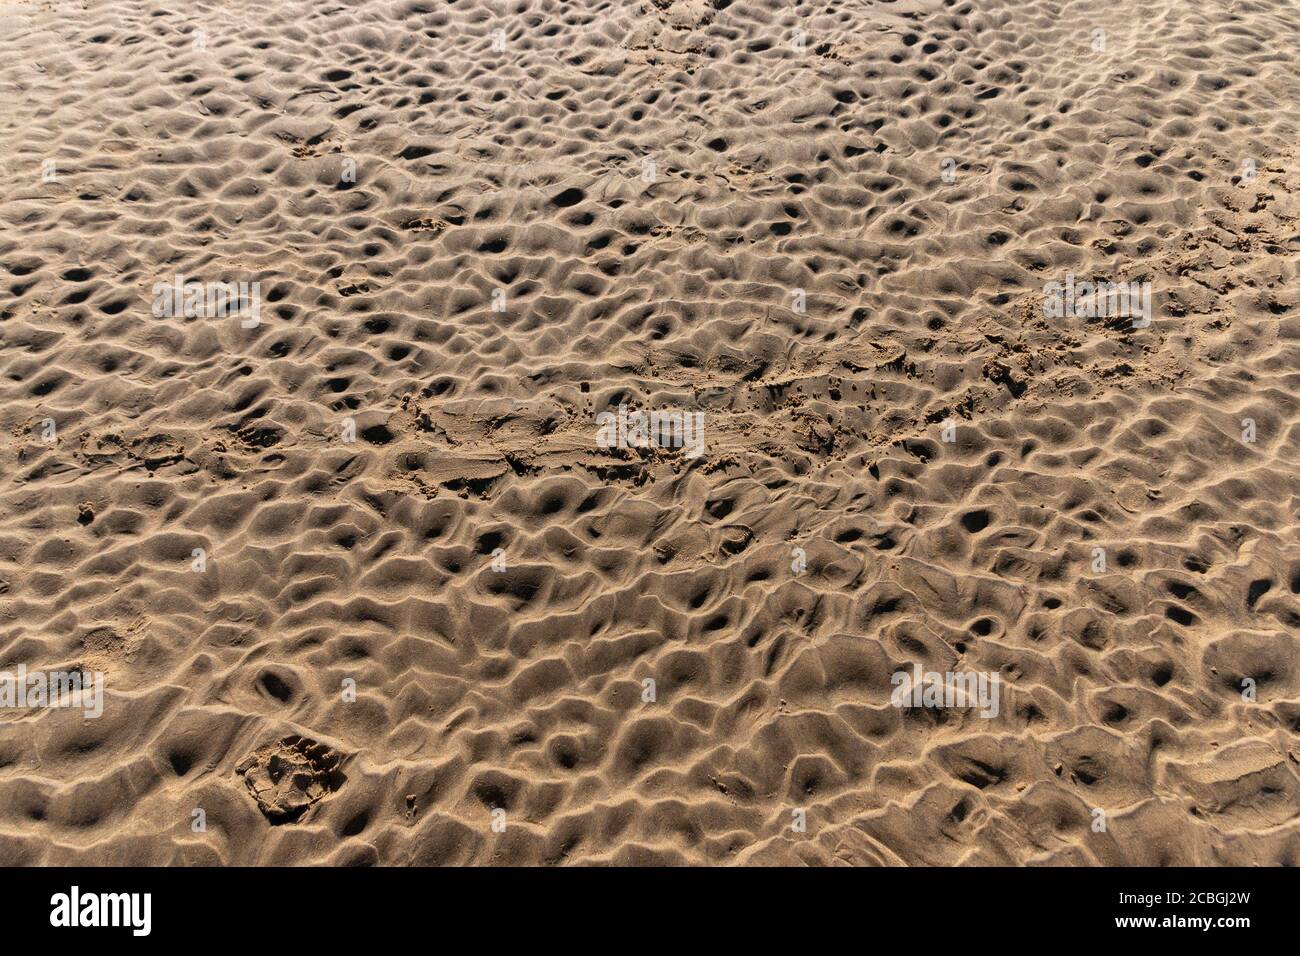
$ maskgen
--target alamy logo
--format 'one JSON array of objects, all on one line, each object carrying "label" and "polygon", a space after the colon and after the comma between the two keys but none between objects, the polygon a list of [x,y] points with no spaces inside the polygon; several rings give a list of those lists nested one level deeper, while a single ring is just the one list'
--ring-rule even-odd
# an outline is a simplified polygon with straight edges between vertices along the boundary
[{"label": "alamy logo", "polygon": [[948,708],[978,708],[982,718],[996,717],[999,712],[999,675],[995,672],[923,672],[914,663],[912,674],[900,670],[892,675],[891,682],[896,688],[891,695],[891,705],[897,708],[907,707]]},{"label": "alamy logo", "polygon": [[1074,274],[1067,274],[1065,283],[1050,281],[1044,287],[1044,315],[1048,318],[1060,318],[1068,316],[1087,318],[1131,318],[1133,328],[1144,328],[1150,325],[1152,316],[1152,285],[1151,281],[1114,283],[1103,281],[1075,281]]},{"label": "alamy logo", "polygon": [[242,316],[240,326],[247,329],[256,328],[260,323],[261,290],[260,281],[210,282],[187,281],[183,275],[177,273],[171,282],[161,281],[152,286],[153,301],[152,312],[155,317],[218,318],[230,316]]},{"label": "alamy logo", "polygon": [[682,448],[686,457],[694,459],[704,452],[704,413],[679,410],[628,411],[627,405],[620,404],[617,412],[605,411],[596,416],[598,445],[603,448],[616,447],[648,447],[652,444],[667,448]]},{"label": "alamy logo", "polygon": [[149,936],[151,929],[151,893],[81,893],[78,886],[73,885],[69,893],[58,893],[51,897],[50,924],[55,927],[130,927],[136,937]]},{"label": "alamy logo", "polygon": [[84,708],[86,718],[99,718],[103,711],[104,674],[100,671],[89,674],[79,671],[28,671],[25,664],[19,664],[16,673],[0,670],[0,707],[11,708]]}]

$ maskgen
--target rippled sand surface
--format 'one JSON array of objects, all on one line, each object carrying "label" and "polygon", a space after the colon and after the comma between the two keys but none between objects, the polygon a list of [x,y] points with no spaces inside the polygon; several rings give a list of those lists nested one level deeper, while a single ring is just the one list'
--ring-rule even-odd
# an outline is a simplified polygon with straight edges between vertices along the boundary
[{"label": "rippled sand surface", "polygon": [[[104,674],[103,715],[49,706],[0,708],[0,864],[1292,864],[1300,860],[1300,204],[1300,10],[1291,2],[1047,2],[1043,0],[742,0],[183,3],[54,1],[0,5],[0,668]],[[597,416],[620,408],[702,414],[700,448],[603,446]],[[1049,313],[1045,289],[1068,281],[1150,282],[1151,320]],[[996,675],[997,708],[894,706],[895,674]],[[249,285],[258,313],[208,315],[155,307],[174,280]]]}]

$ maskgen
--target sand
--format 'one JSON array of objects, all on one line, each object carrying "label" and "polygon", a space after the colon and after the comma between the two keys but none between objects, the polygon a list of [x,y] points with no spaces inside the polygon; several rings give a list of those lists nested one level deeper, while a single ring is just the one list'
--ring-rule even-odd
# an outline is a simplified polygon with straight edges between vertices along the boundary
[{"label": "sand", "polygon": [[[0,5],[0,669],[104,675],[102,715],[50,705],[0,707],[0,864],[808,864],[959,865],[1295,864],[1300,858],[1300,399],[1299,8],[1288,2],[934,0],[511,2],[16,2]],[[1150,282],[1151,319],[1050,312],[1051,282]],[[920,672],[998,678],[997,709],[895,700],[896,675]],[[636,412],[702,415],[697,448],[636,441]],[[183,310],[186,282],[247,284],[244,312]]]}]

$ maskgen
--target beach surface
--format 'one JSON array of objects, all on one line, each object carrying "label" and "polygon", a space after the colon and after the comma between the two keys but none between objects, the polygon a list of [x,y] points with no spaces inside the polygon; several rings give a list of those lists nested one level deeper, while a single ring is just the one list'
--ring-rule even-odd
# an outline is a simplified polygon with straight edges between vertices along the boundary
[{"label": "beach surface", "polygon": [[1300,863],[1300,14],[1294,2],[965,0],[746,0],[227,2],[0,3],[0,672],[103,677],[100,712],[0,690],[0,864],[1274,865]]}]

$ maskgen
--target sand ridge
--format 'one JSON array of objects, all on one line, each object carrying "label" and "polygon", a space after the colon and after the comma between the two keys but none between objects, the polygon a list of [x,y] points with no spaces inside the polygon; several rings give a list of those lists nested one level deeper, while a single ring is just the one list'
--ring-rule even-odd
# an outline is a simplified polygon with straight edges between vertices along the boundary
[{"label": "sand ridge", "polygon": [[[1296,9],[1286,2],[964,2],[394,2],[171,5],[131,1],[6,3],[0,72],[5,167],[0,225],[0,668],[94,668],[107,676],[103,717],[57,708],[0,711],[0,863],[627,864],[1292,864],[1297,858],[1299,360]],[[1152,282],[1151,324],[1043,313],[1044,285],[1070,276]],[[621,407],[702,411],[706,452],[598,446],[596,415]],[[999,674],[1000,712],[890,706],[891,675],[911,669]],[[152,315],[155,284],[260,281],[260,319]]]}]

